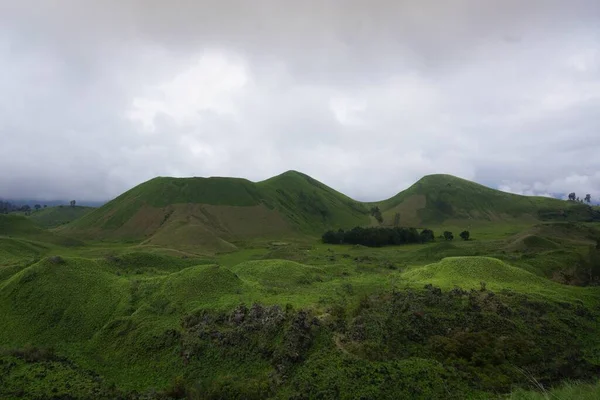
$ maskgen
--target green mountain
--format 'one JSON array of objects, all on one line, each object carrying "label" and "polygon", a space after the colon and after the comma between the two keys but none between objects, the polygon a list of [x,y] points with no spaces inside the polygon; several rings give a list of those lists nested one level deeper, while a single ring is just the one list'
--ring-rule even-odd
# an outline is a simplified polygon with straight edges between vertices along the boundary
[{"label": "green mountain", "polygon": [[551,198],[531,196],[523,196],[500,191],[466,180],[449,175],[427,175],[407,189],[386,200],[372,204],[380,207],[385,223],[392,225],[396,219],[403,225],[416,226],[437,225],[451,221],[477,220],[490,221],[508,220],[517,218],[531,220],[560,220],[583,221],[600,220],[600,213],[587,205]]},{"label": "green mountain", "polygon": [[146,244],[186,246],[199,246],[218,251],[235,250],[234,242],[251,238],[273,238],[305,234],[317,234],[330,227],[349,227],[367,224],[369,220],[367,210],[364,205],[299,172],[290,171],[257,184],[244,179],[215,177],[211,178],[156,178],[137,186],[101,207],[85,215],[62,229],[65,234],[88,238],[142,241]]},{"label": "green mountain", "polygon": [[434,175],[426,176],[404,191],[389,199],[380,202],[364,203],[356,201],[304,174],[294,171],[289,171],[275,177],[255,183],[245,179],[217,177],[207,178],[175,178],[159,177],[138,185],[101,207],[85,214],[60,230],[66,235],[90,239],[124,240],[143,242],[144,244],[184,248],[200,246],[209,251],[233,251],[238,243],[253,239],[271,239],[301,235],[319,235],[325,230],[379,224],[368,212],[371,207],[378,206],[382,212],[383,224],[420,227],[433,226],[467,220],[480,221],[494,221],[519,219],[533,222],[541,220],[562,220],[587,221],[600,219],[600,212],[586,205],[549,198],[522,196],[503,192],[472,182],[448,175]]}]

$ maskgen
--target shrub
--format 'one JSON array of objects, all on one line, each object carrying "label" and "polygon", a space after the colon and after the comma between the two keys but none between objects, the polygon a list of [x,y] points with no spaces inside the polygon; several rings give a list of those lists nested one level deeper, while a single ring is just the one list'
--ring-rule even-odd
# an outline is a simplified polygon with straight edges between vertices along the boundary
[{"label": "shrub", "polygon": [[62,257],[58,256],[53,256],[49,258],[49,260],[52,264],[59,265],[66,264],[66,262]]}]

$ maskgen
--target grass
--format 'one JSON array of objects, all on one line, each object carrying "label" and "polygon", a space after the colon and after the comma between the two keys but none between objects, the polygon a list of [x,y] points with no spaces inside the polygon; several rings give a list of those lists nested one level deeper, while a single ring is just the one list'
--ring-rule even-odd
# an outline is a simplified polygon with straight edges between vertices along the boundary
[{"label": "grass", "polygon": [[[389,199],[376,203],[382,209],[384,218],[389,224],[393,221],[395,213],[399,211],[401,223],[403,215],[410,217],[416,213],[417,218],[410,218],[412,223],[416,223],[420,226],[427,225],[434,225],[447,220],[500,221],[515,218],[526,218],[533,221],[537,219],[580,220],[598,218],[598,213],[588,206],[577,203],[542,197],[522,196],[503,192],[469,181],[448,175],[430,175],[423,178],[407,189]],[[409,208],[403,207],[405,203],[413,204]]]},{"label": "grass", "polygon": [[0,337],[4,343],[11,343],[22,346],[32,340],[45,345],[89,339],[116,314],[123,304],[127,283],[118,277],[100,269],[94,261],[82,259],[66,259],[49,257],[18,272],[0,285],[0,311],[4,320],[0,328]]},{"label": "grass", "polygon": [[600,383],[598,382],[594,384],[588,383],[574,383],[568,382],[559,386],[559,387],[548,390],[545,389],[541,390],[527,391],[522,389],[514,392],[507,398],[511,400],[547,400],[551,399],[560,400],[569,400],[573,399],[582,400],[595,400],[600,398]]},{"label": "grass", "polygon": [[85,215],[93,210],[93,207],[77,206],[72,207],[70,206],[56,206],[39,209],[41,210],[32,211],[29,218],[34,221],[37,225],[47,229],[51,228],[55,228],[73,221]]},{"label": "grass", "polygon": [[0,214],[0,237],[18,238],[58,245],[67,246],[76,246],[83,245],[83,242],[66,236],[63,236],[47,230],[37,225],[30,219],[24,216],[8,214],[8,215]]},{"label": "grass", "polygon": [[259,283],[264,286],[284,288],[287,287],[293,287],[323,280],[326,274],[323,269],[285,260],[262,260],[260,261],[250,261],[231,267],[231,270],[243,279],[253,282]]},{"label": "grass", "polygon": [[[600,341],[597,336],[600,305],[600,288],[567,286],[552,279],[579,263],[600,232],[598,223],[541,222],[539,210],[576,207],[565,202],[509,195],[449,176],[431,176],[394,198],[380,204],[387,222],[397,211],[419,223],[428,221],[435,232],[470,230],[472,239],[379,248],[319,243],[317,237],[325,227],[369,225],[368,204],[358,203],[303,174],[292,171],[259,183],[227,178],[154,179],[64,226],[48,231],[24,216],[0,216],[0,398],[46,398],[51,397],[102,398],[155,397],[182,387],[190,398],[450,398],[597,398],[598,384],[561,384],[562,379],[590,379],[600,366]],[[548,387],[543,393],[531,392],[530,377]],[[69,234],[90,238],[86,243],[70,240]],[[523,376],[511,366],[527,369],[531,376]],[[56,348],[52,351],[31,350],[31,346]],[[39,354],[57,354],[52,359]]]},{"label": "grass", "polygon": [[580,299],[590,305],[597,305],[598,288],[584,288],[562,285],[529,272],[521,268],[515,267],[495,258],[475,256],[473,257],[452,257],[444,258],[440,262],[413,269],[403,274],[403,278],[413,282],[428,283],[447,289],[458,287],[469,289],[478,289],[482,287],[482,282],[488,290],[511,290],[532,295],[540,295],[552,300],[562,301],[574,298]]}]

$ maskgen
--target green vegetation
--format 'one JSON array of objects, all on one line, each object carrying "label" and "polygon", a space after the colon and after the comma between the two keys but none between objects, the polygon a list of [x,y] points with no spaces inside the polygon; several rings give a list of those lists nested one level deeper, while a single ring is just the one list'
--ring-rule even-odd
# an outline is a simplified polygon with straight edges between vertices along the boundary
[{"label": "green vegetation", "polygon": [[433,231],[426,229],[420,233],[414,228],[406,228],[396,227],[392,228],[372,227],[366,228],[356,227],[351,230],[345,231],[341,229],[337,231],[328,231],[323,234],[322,239],[323,243],[334,244],[349,244],[362,245],[372,247],[379,247],[389,245],[398,245],[405,244],[424,243],[434,240],[434,235]]},{"label": "green vegetation", "polygon": [[498,191],[469,181],[448,175],[430,175],[425,177],[406,190],[387,200],[377,203],[383,213],[384,220],[392,221],[394,213],[399,213],[404,219],[403,223],[414,226],[433,225],[449,220],[483,220],[493,222],[517,217],[531,219],[556,220],[564,221],[569,220],[600,220],[600,214],[590,206],[573,202],[567,202],[552,198],[522,196]]},{"label": "green vegetation", "polygon": [[85,215],[93,210],[95,208],[80,206],[58,206],[54,207],[49,207],[40,209],[31,213],[29,217],[32,220],[38,225],[44,228],[55,228],[73,221]]},{"label": "green vegetation", "polygon": [[[449,176],[429,176],[392,199],[375,204],[358,203],[303,174],[292,171],[262,182],[224,178],[154,179],[63,226],[56,207],[31,212],[30,216],[0,214],[0,398],[149,399],[289,398],[390,399],[475,399],[598,398],[600,365],[600,244],[600,230],[593,209],[579,203],[509,195]],[[383,238],[384,247],[367,247],[376,243],[363,238]],[[327,229],[333,240],[324,242],[317,236]],[[421,228],[429,220],[431,229]]]}]

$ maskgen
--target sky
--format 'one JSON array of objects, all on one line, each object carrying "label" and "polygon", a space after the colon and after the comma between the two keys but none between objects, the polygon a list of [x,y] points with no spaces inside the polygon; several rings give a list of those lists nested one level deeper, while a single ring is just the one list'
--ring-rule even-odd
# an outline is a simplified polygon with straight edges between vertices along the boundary
[{"label": "sky", "polygon": [[154,176],[236,176],[258,181],[292,169],[305,173],[358,200],[378,200],[393,196],[427,174],[447,173],[514,193],[533,195],[562,195],[572,191],[600,199],[600,4],[597,0],[480,1],[476,0],[419,1],[349,0],[294,1],[278,0],[162,0],[0,0],[0,198],[107,200]]}]

